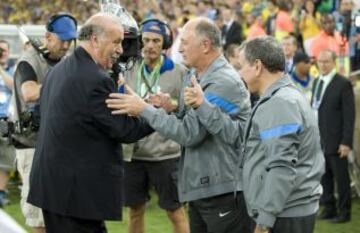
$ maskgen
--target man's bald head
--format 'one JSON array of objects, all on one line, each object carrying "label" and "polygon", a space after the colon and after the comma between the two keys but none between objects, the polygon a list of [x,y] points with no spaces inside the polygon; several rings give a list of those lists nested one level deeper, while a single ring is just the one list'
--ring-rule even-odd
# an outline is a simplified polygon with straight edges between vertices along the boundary
[{"label": "man's bald head", "polygon": [[183,55],[185,66],[192,67],[196,68],[197,72],[200,73],[206,69],[221,53],[221,35],[220,31],[214,22],[206,18],[201,17],[197,17],[188,21],[184,26],[180,36],[180,42],[179,52]]},{"label": "man's bald head", "polygon": [[85,23],[82,27],[79,33],[78,40],[83,41],[90,40],[90,38],[94,33],[98,36],[105,36],[107,32],[110,32],[114,27],[119,28],[121,28],[121,32],[123,29],[122,24],[119,18],[113,15],[105,13],[99,13],[90,17]]},{"label": "man's bald head", "polygon": [[221,33],[219,29],[214,22],[207,18],[203,17],[198,17],[190,20],[184,25],[184,31],[191,31],[195,33],[195,35],[199,36],[201,40],[202,39],[205,38],[209,40],[210,40],[212,48],[220,48],[221,46]]},{"label": "man's bald head", "polygon": [[122,46],[122,42],[124,38],[124,30],[122,26],[121,21],[115,16],[104,13],[94,14],[91,18],[90,17],[81,29],[78,37],[81,42],[79,43],[101,67],[105,69],[110,69],[113,65],[118,59],[123,52]]}]

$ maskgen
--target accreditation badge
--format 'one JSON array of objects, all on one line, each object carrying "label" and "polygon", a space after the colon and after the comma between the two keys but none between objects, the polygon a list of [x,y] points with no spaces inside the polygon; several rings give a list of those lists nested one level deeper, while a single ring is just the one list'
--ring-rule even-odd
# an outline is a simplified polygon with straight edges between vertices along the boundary
[{"label": "accreditation badge", "polygon": [[314,102],[313,100],[312,108],[316,110],[318,110],[320,106],[321,102],[320,100],[315,100]]}]

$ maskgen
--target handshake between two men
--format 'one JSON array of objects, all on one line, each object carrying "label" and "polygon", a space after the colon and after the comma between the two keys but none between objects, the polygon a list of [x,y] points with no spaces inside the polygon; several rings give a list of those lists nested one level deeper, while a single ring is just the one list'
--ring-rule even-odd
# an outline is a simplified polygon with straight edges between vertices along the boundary
[{"label": "handshake between two men", "polygon": [[[145,109],[149,105],[153,105],[154,107],[163,108],[167,113],[172,112],[177,109],[177,104],[174,103],[168,93],[159,93],[151,95],[147,98],[143,99],[133,90],[125,83],[125,94],[115,93],[111,93],[106,101],[108,108],[113,109],[112,114],[116,115],[119,114],[127,114],[131,116],[139,116]],[[204,94],[201,87],[194,76],[191,79],[192,87],[185,87],[184,94],[184,101],[186,105],[195,108],[199,107],[203,103],[204,99]]]}]

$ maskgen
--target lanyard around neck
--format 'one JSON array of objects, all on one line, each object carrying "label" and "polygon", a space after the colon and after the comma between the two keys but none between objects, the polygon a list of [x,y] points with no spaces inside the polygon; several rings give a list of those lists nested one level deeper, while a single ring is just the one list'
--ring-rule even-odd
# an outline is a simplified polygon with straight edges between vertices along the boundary
[{"label": "lanyard around neck", "polygon": [[158,88],[159,84],[160,71],[163,63],[163,56],[161,56],[156,65],[154,69],[149,73],[147,72],[145,64],[143,60],[137,73],[137,77],[136,90],[137,94],[143,98],[146,97],[146,96],[149,92],[153,94],[156,93]]}]

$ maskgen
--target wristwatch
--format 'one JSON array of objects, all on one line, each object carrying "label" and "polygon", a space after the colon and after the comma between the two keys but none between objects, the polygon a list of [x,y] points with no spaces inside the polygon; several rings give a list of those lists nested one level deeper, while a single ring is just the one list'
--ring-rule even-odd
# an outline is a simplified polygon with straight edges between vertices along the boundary
[{"label": "wristwatch", "polygon": [[268,232],[270,228],[268,226],[261,224],[257,224],[257,228],[261,231],[266,232]]}]

